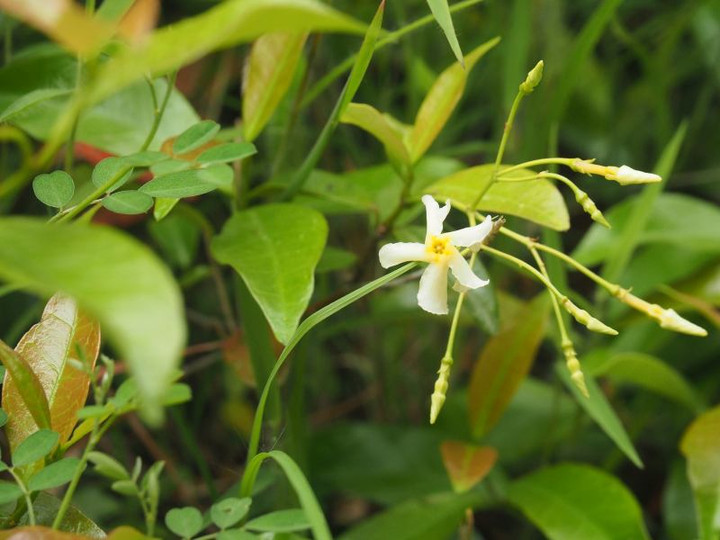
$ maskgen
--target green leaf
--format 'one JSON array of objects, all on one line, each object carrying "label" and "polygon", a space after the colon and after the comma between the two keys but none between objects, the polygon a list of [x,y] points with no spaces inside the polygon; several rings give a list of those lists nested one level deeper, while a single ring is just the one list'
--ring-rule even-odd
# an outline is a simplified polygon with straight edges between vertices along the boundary
[{"label": "green leaf", "polygon": [[51,417],[48,402],[43,387],[32,369],[20,355],[0,340],[0,359],[7,371],[3,391],[3,407],[13,409],[12,404],[5,399],[7,392],[6,388],[10,384],[10,380],[14,381],[22,403],[22,410],[27,410],[35,424],[41,428],[50,429],[51,425]]},{"label": "green leaf", "polygon": [[134,190],[127,190],[113,193],[102,199],[102,206],[111,211],[120,214],[133,215],[146,213],[152,207],[153,201],[152,197],[142,192]]},{"label": "green leaf", "polygon": [[[74,506],[70,506],[60,526],[60,530],[64,532],[82,536],[84,538],[104,538],[105,532],[101,529],[92,521],[83,514]],[[35,495],[33,505],[35,513],[36,523],[38,525],[49,527],[51,526],[59,510],[61,503],[59,499],[45,492],[40,492]],[[18,525],[23,526],[29,525],[29,520],[26,512],[19,520]]]},{"label": "green leaf", "polygon": [[298,326],[300,318],[308,305],[314,286],[313,273],[323,251],[327,235],[327,224],[323,216],[314,210],[291,204],[270,204],[238,212],[227,221],[222,231],[212,242],[212,251],[218,261],[232,266],[242,277],[251,293],[260,306],[279,341],[287,344]]},{"label": "green leaf", "polygon": [[386,538],[396,540],[431,540],[451,537],[463,520],[467,508],[477,508],[490,502],[488,497],[483,491],[474,491],[462,495],[450,494],[439,494],[420,499],[413,499],[374,515],[357,526],[340,536],[338,540],[362,540]]},{"label": "green leaf", "polygon": [[641,509],[631,492],[614,477],[598,469],[583,465],[561,464],[534,472],[511,483],[507,492],[509,501],[516,506],[551,540],[614,540],[620,538],[629,540],[649,538],[643,519]]},{"label": "green leaf", "polygon": [[687,475],[694,494],[701,540],[711,540],[717,538],[718,528],[716,517],[720,503],[720,436],[720,407],[716,407],[711,410],[697,417],[685,432],[680,443],[680,449],[687,460]]},{"label": "green leaf", "polygon": [[125,162],[122,158],[110,157],[99,162],[93,170],[91,178],[93,184],[99,188],[107,185],[112,181],[114,182],[107,188],[107,192],[115,191],[129,181],[133,171],[129,164]]},{"label": "green leaf", "polygon": [[203,518],[199,510],[193,507],[173,508],[165,515],[165,524],[175,534],[184,538],[191,538],[201,531],[204,527]]},{"label": "green leaf", "polygon": [[174,154],[179,155],[187,153],[200,147],[214,139],[220,129],[220,125],[214,121],[208,120],[204,120],[188,128],[175,139],[172,149]]},{"label": "green leaf", "polygon": [[231,497],[222,500],[214,504],[210,510],[211,519],[219,528],[224,529],[231,527],[240,521],[248,512],[252,502],[250,498],[246,497],[242,499]]},{"label": "green leaf", "polygon": [[190,386],[184,383],[174,383],[168,390],[163,400],[163,405],[166,407],[185,403],[192,400],[192,390]]},{"label": "green leaf", "polygon": [[399,122],[390,120],[376,109],[369,105],[357,103],[350,103],[343,114],[340,119],[341,122],[357,126],[371,134],[377,139],[384,144],[386,152],[390,158],[395,160],[403,164],[410,164],[410,158],[403,139],[404,133],[398,129]]},{"label": "green leaf", "polygon": [[19,487],[14,483],[9,482],[5,481],[0,481],[0,504],[5,504],[13,502],[20,498],[23,494]]},{"label": "green leaf", "polygon": [[134,498],[139,496],[139,490],[136,484],[133,480],[119,480],[111,483],[111,489],[119,494]]},{"label": "green leaf", "polygon": [[456,493],[462,493],[468,491],[484,479],[495,464],[498,454],[494,448],[471,445],[458,441],[444,441],[440,448],[444,465]]},{"label": "green leaf", "polygon": [[574,396],[577,402],[608,436],[625,455],[637,466],[642,468],[643,464],[626,431],[601,389],[589,374],[585,373],[585,381],[590,397],[585,397],[580,391],[572,380],[566,366],[558,361],[555,366],[555,370],[562,381]]},{"label": "green leaf", "polygon": [[468,404],[471,429],[475,437],[481,437],[490,431],[501,417],[522,382],[528,374],[545,333],[550,304],[546,295],[541,295],[529,304],[523,304],[510,322],[505,324],[497,334],[488,340],[473,368],[469,387]]},{"label": "green leaf", "polygon": [[28,489],[31,491],[39,491],[58,487],[70,482],[81,464],[81,460],[77,458],[65,458],[47,466],[32,476],[28,482]]},{"label": "green leaf", "polygon": [[233,170],[225,164],[220,164],[201,169],[193,169],[166,174],[155,178],[141,187],[139,191],[152,197],[171,198],[180,198],[196,196],[208,193],[222,187],[231,187],[233,179]]},{"label": "green leaf", "polygon": [[686,475],[684,460],[676,460],[672,465],[664,487],[661,513],[665,532],[670,540],[686,540],[690,538],[699,538],[692,489]]},{"label": "green leaf", "polygon": [[316,272],[320,273],[329,272],[345,269],[353,265],[357,261],[357,257],[355,253],[342,249],[330,246],[326,246],[316,268]]},{"label": "green leaf", "polygon": [[185,340],[182,296],[168,269],[144,246],[122,233],[108,228],[82,224],[46,224],[38,220],[25,218],[0,218],[0,276],[9,282],[48,296],[61,289],[74,297],[81,307],[97,318],[138,382],[144,412],[152,419],[159,419],[161,401],[177,365]]},{"label": "green leaf", "polygon": [[583,360],[583,370],[594,377],[606,377],[615,383],[635,385],[677,402],[687,407],[695,413],[701,412],[704,406],[697,393],[683,376],[674,368],[656,357],[647,354],[636,352],[625,352],[614,354],[610,354],[606,351],[592,356],[598,360],[590,363],[588,358]]},{"label": "green leaf", "polygon": [[12,462],[14,467],[20,467],[31,464],[49,455],[57,445],[60,437],[58,433],[45,429],[40,429],[29,436],[16,447],[12,453]]},{"label": "green leaf", "polygon": [[150,167],[158,163],[166,161],[170,159],[168,155],[162,152],[154,151],[144,151],[124,156],[121,158],[125,164],[131,167]]},{"label": "green leaf", "polygon": [[179,201],[181,199],[173,198],[163,198],[159,197],[155,199],[155,204],[153,212],[153,216],[158,222],[164,219],[169,214]]},{"label": "green leaf", "polygon": [[90,91],[90,99],[94,102],[141,78],[148,73],[155,75],[163,74],[189,63],[215,50],[251,41],[264,34],[279,32],[301,33],[306,32],[332,32],[363,33],[363,25],[333,9],[315,0],[276,0],[260,2],[248,2],[244,0],[230,0],[217,5],[200,14],[154,32],[146,42],[140,46],[124,49],[103,65],[94,86]]},{"label": "green leaf", "polygon": [[[40,426],[24,400],[23,382],[10,378],[2,388],[3,405],[10,416],[7,432],[10,447],[14,448],[40,427],[49,427],[60,435],[60,443],[67,441],[77,421],[77,412],[84,406],[88,393],[90,379],[88,374],[94,367],[99,352],[101,338],[99,324],[79,309],[77,303],[66,295],[56,294],[47,303],[39,323],[32,327],[21,339],[16,348],[17,352],[36,376],[46,397],[50,415],[50,426]],[[86,371],[76,369],[74,362],[86,366]]]},{"label": "green leaf", "polygon": [[464,64],[462,52],[458,42],[453,23],[449,7],[447,0],[426,0],[435,19],[445,35],[454,55],[460,64]]},{"label": "green leaf", "polygon": [[41,88],[23,95],[8,105],[0,116],[0,122],[8,122],[18,115],[20,115],[27,110],[54,98],[70,95],[73,91],[69,89],[47,88]]},{"label": "green leaf", "polygon": [[310,528],[310,525],[302,509],[287,509],[273,512],[250,520],[245,526],[247,529],[260,532],[272,532],[276,533],[302,531]]},{"label": "green leaf", "polygon": [[56,208],[60,208],[64,206],[73,198],[75,187],[72,177],[64,171],[55,171],[49,174],[43,174],[36,176],[32,183],[33,191],[36,197],[45,205]]},{"label": "green leaf", "polygon": [[243,120],[243,132],[245,140],[253,141],[261,131],[270,118],[289,88],[292,81],[307,38],[307,33],[272,33],[261,36],[254,42],[246,65],[243,86],[242,116]]},{"label": "green leaf", "polygon": [[113,480],[126,480],[130,479],[129,474],[123,465],[114,458],[101,452],[93,451],[88,454],[88,460],[95,465],[94,470],[99,474]]},{"label": "green leaf", "polygon": [[255,146],[247,141],[240,143],[225,143],[210,148],[201,153],[196,159],[197,162],[207,164],[224,163],[241,160],[257,153]]},{"label": "green leaf", "polygon": [[409,150],[411,160],[414,164],[422,157],[443,128],[462,96],[469,73],[477,62],[500,41],[500,38],[494,38],[479,46],[466,56],[464,68],[460,63],[455,63],[440,74],[424,99],[417,113],[413,128],[407,139],[406,143]]},{"label": "green leaf", "polygon": [[[567,208],[561,193],[554,184],[546,180],[539,179],[525,182],[494,182],[477,205],[477,209],[492,213],[514,215],[557,230],[563,231],[569,229],[569,218]],[[484,189],[490,181],[494,167],[493,163],[466,169],[439,180],[422,191],[431,194],[440,199],[449,199],[456,205],[464,209],[473,204],[479,192]],[[509,173],[503,177],[509,179],[533,176],[534,172],[524,169],[520,169]],[[501,171],[509,166],[501,166]]]}]

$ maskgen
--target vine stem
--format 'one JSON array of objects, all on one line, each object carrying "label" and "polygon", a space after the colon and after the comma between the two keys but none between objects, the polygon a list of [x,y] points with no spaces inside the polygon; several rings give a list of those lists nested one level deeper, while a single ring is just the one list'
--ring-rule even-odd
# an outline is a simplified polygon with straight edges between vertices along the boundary
[{"label": "vine stem", "polygon": [[552,164],[569,166],[576,161],[580,159],[578,158],[549,157],[550,158],[544,158],[532,160],[508,167],[499,173],[500,176],[507,174],[514,171],[535,166]]},{"label": "vine stem", "polygon": [[155,136],[158,130],[165,111],[174,87],[177,74],[175,70],[167,79],[167,86],[165,94],[159,108],[157,106],[157,99],[153,80],[149,81],[153,102],[155,106],[155,113],[153,123],[149,133],[140,149],[141,152],[147,150]]},{"label": "vine stem", "polygon": [[8,470],[19,487],[23,493],[27,508],[29,523],[33,527],[36,523],[36,517],[34,511],[31,494],[27,487],[18,474],[16,474],[12,467]]}]

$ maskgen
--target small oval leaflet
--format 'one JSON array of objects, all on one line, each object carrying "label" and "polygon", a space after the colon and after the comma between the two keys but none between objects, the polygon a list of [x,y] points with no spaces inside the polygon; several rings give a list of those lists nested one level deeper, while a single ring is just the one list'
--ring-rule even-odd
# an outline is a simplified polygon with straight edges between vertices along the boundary
[{"label": "small oval leaflet", "polygon": [[257,153],[257,148],[251,143],[245,142],[243,143],[226,143],[207,149],[198,156],[197,162],[202,163],[224,163],[243,159]]},{"label": "small oval leaflet", "polygon": [[55,171],[51,173],[38,175],[33,181],[32,186],[35,196],[45,205],[55,208],[60,208],[66,205],[73,197],[75,190],[75,186],[72,177],[64,171]]},{"label": "small oval leaflet", "polygon": [[154,151],[144,151],[126,156],[121,158],[124,163],[132,167],[149,167],[157,163],[169,160],[170,156],[162,152]]},{"label": "small oval leaflet", "polygon": [[140,188],[141,192],[154,197],[180,198],[201,195],[219,188],[229,188],[233,179],[233,171],[229,166],[220,164],[203,169],[194,169],[172,173],[157,177]]},{"label": "small oval leaflet", "polygon": [[179,536],[186,538],[190,538],[194,536],[203,529],[203,520],[201,512],[194,507],[173,508],[165,515],[165,524],[171,531]]},{"label": "small oval leaflet", "polygon": [[58,487],[70,482],[81,463],[81,460],[77,458],[65,458],[49,465],[39,471],[31,477],[28,483],[28,488],[32,491],[39,491]]},{"label": "small oval leaflet", "polygon": [[14,451],[12,457],[13,466],[17,467],[27,465],[35,462],[45,457],[50,454],[59,441],[59,434],[50,430],[42,429],[37,431],[25,439]]},{"label": "small oval leaflet", "polygon": [[285,532],[293,532],[305,530],[310,528],[310,524],[303,509],[294,509],[282,510],[269,513],[251,520],[246,525],[247,530],[262,532],[272,532],[276,533]]},{"label": "small oval leaflet", "polygon": [[[130,178],[133,171],[132,167],[125,162],[122,158],[111,157],[103,160],[98,163],[92,173],[91,179],[94,185],[98,187],[106,187],[106,192],[115,191],[124,185]],[[108,186],[106,185],[115,178],[115,182]]]},{"label": "small oval leaflet", "polygon": [[146,213],[152,206],[153,202],[153,198],[143,192],[132,190],[114,193],[104,198],[102,202],[103,207],[115,213],[131,215]]},{"label": "small oval leaflet", "polygon": [[212,140],[220,129],[220,125],[213,121],[207,120],[198,123],[192,126],[182,133],[173,143],[173,152],[178,155],[186,153],[195,149]]},{"label": "small oval leaflet", "polygon": [[230,497],[222,500],[213,505],[210,512],[212,521],[221,529],[225,529],[231,527],[240,521],[248,512],[252,501],[249,497],[241,498]]},{"label": "small oval leaflet", "polygon": [[0,504],[6,504],[12,502],[16,500],[22,496],[22,492],[16,484],[4,481],[0,481]]}]

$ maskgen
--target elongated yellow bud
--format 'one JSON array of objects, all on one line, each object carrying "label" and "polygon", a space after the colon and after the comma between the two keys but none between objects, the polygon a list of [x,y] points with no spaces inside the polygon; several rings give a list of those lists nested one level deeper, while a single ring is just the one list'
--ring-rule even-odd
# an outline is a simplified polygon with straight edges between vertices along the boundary
[{"label": "elongated yellow bud", "polygon": [[585,212],[595,221],[608,228],[611,228],[610,224],[605,218],[601,211],[597,207],[588,194],[575,186],[574,192],[576,200],[582,207]]},{"label": "elongated yellow bud", "polygon": [[566,365],[572,380],[576,386],[585,397],[589,398],[589,393],[587,389],[583,372],[572,343],[568,340],[563,340],[562,344],[562,348],[566,361]]},{"label": "elongated yellow bud", "polygon": [[525,94],[529,94],[534,91],[534,90],[542,80],[544,65],[543,60],[540,60],[528,74],[524,82],[520,84],[520,90]]},{"label": "elongated yellow bud", "polygon": [[685,334],[703,337],[707,336],[707,331],[703,328],[687,320],[681,316],[673,309],[666,309],[656,304],[652,304],[630,293],[628,290],[618,287],[613,293],[616,298],[633,308],[644,313],[658,322],[662,328]]},{"label": "elongated yellow bud", "polygon": [[453,358],[449,356],[446,356],[442,358],[440,367],[438,371],[438,377],[435,382],[433,394],[431,396],[430,423],[434,424],[444,404],[449,383],[449,377],[451,368],[453,364]]},{"label": "elongated yellow bud", "polygon": [[609,180],[615,181],[622,185],[632,185],[662,182],[662,178],[658,175],[637,170],[625,165],[619,167],[613,166],[606,166],[595,164],[594,159],[586,160],[577,159],[570,163],[570,167],[577,172],[584,174],[602,176]]},{"label": "elongated yellow bud", "polygon": [[590,330],[596,332],[611,335],[616,335],[619,333],[616,330],[606,325],[597,319],[593,317],[586,311],[573,304],[567,297],[563,297],[560,302],[566,310],[571,314],[576,321],[585,326]]}]

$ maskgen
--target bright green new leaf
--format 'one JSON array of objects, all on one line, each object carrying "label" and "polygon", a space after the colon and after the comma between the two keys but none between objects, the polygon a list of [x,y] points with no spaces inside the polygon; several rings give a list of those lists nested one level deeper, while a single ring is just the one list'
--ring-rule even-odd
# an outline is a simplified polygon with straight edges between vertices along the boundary
[{"label": "bright green new leaf", "polygon": [[142,192],[133,190],[116,192],[109,195],[102,200],[103,207],[115,213],[132,215],[137,214],[142,214],[146,212],[152,207],[153,201],[152,197]]},{"label": "bright green new leaf", "polygon": [[145,413],[157,420],[160,415],[159,405],[175,371],[185,340],[185,331],[182,298],[178,287],[168,269],[144,246],[120,232],[103,227],[80,224],[46,224],[38,220],[25,218],[0,218],[0,276],[8,282],[45,295],[61,290],[73,296],[83,308],[96,317],[137,380]]},{"label": "bright green new leaf", "polygon": [[213,240],[212,249],[214,255],[220,262],[231,265],[241,276],[265,315],[279,341],[287,344],[298,325],[302,314],[308,305],[314,286],[314,270],[323,251],[328,231],[326,222],[321,214],[311,209],[291,204],[270,204],[235,213],[226,223],[221,233]]},{"label": "bright green new leaf", "polygon": [[709,540],[717,538],[718,530],[716,515],[720,506],[720,407],[716,407],[697,418],[686,430],[680,444],[680,448],[687,460],[687,475],[694,493],[700,531],[702,540]]},{"label": "bright green new leaf", "polygon": [[220,130],[220,125],[213,121],[209,120],[204,120],[188,128],[175,139],[172,149],[174,154],[179,155],[192,151],[213,140]]},{"label": "bright green new leaf", "polygon": [[464,65],[463,55],[456,35],[449,7],[447,0],[426,0],[435,19],[445,35],[450,46],[458,62],[462,65]]},{"label": "bright green new leaf", "polygon": [[384,144],[387,153],[389,157],[403,164],[410,164],[410,158],[403,139],[404,133],[398,129],[399,122],[395,121],[393,122],[388,120],[387,115],[381,113],[370,105],[357,103],[350,103],[347,107],[340,119],[341,122],[357,126],[371,134],[377,139]]},{"label": "bright green new leaf", "polygon": [[[15,349],[35,375],[46,397],[50,415],[50,428],[60,434],[60,442],[64,443],[69,437],[77,421],[77,413],[84,405],[87,397],[90,380],[88,373],[94,367],[100,348],[100,329],[97,323],[81,311],[73,299],[61,294],[56,294],[48,302],[43,312],[41,320],[25,334]],[[23,383],[11,377],[2,388],[3,407],[11,414],[7,432],[10,447],[14,448],[40,427],[24,397],[27,389],[23,388]],[[85,365],[88,371],[79,370],[73,364],[78,362]]]},{"label": "bright green new leaf", "polygon": [[73,198],[75,187],[72,177],[64,171],[55,171],[51,173],[38,175],[33,181],[32,186],[35,196],[44,204],[51,207],[60,208],[67,204]]},{"label": "bright green new leaf", "polygon": [[231,527],[240,521],[248,512],[252,502],[250,498],[246,497],[241,499],[241,498],[230,497],[222,500],[214,504],[210,509],[211,519],[219,528],[224,529]]},{"label": "bright green new leaf", "polygon": [[20,467],[31,464],[49,455],[57,445],[60,437],[58,433],[47,429],[40,429],[29,436],[19,444],[12,453],[12,463],[14,467]]},{"label": "bright green new leaf", "polygon": [[55,488],[63,485],[71,481],[81,463],[80,459],[76,458],[65,458],[61,460],[53,463],[42,469],[33,475],[28,482],[28,489],[32,491],[38,491]]},{"label": "bright green new leaf", "polygon": [[641,509],[632,493],[614,477],[601,470],[589,466],[569,464],[561,464],[534,472],[511,483],[507,492],[509,501],[518,508],[551,540],[615,540],[621,538],[627,540],[645,540],[649,538],[644,522]]},{"label": "bright green new leaf", "polygon": [[204,194],[220,188],[229,188],[233,180],[233,169],[224,164],[220,164],[201,169],[193,169],[166,174],[155,178],[141,187],[139,191],[152,197],[171,198],[179,198],[190,197]]},{"label": "bright green new leaf", "polygon": [[245,69],[243,85],[242,117],[244,138],[248,141],[253,141],[267,123],[290,86],[307,37],[306,33],[274,33],[261,36],[253,44]]},{"label": "bright green new leaf", "polygon": [[153,33],[144,45],[125,49],[110,59],[101,69],[96,83],[90,92],[90,99],[95,102],[140,79],[147,74],[160,75],[196,60],[214,50],[230,47],[239,43],[252,41],[263,34],[283,32],[301,33],[308,32],[330,32],[363,33],[363,25],[349,17],[315,0],[264,0],[260,2],[244,0],[231,0],[221,3],[198,15],[160,29]]},{"label": "bright green new leaf", "polygon": [[302,509],[289,509],[272,512],[251,520],[244,526],[249,530],[261,532],[270,532],[277,533],[303,531],[310,528],[310,524]]},{"label": "bright green new leaf", "polygon": [[520,385],[529,372],[544,335],[550,304],[546,295],[541,295],[529,304],[523,304],[510,321],[505,323],[497,334],[488,340],[473,368],[468,393],[469,418],[472,432],[477,437],[483,436],[490,431],[500,418]]},{"label": "bright green new leaf", "polygon": [[193,507],[173,508],[165,515],[165,525],[175,534],[184,538],[192,538],[204,528],[203,517],[199,510]]},{"label": "bright green new leaf", "polygon": [[54,98],[67,96],[71,94],[73,90],[60,88],[45,88],[34,90],[21,96],[7,106],[0,116],[0,122],[8,122],[25,111]]},{"label": "bright green new leaf", "polygon": [[460,99],[463,93],[468,75],[479,59],[496,46],[501,38],[494,38],[479,46],[466,56],[464,68],[460,63],[455,63],[440,74],[424,99],[417,113],[413,128],[406,142],[410,152],[411,162],[416,162],[422,157],[445,125]]},{"label": "bright green new leaf", "polygon": [[144,151],[128,155],[121,158],[125,164],[131,167],[150,167],[156,164],[170,159],[170,157],[165,153],[157,151]]},{"label": "bright green new leaf", "polygon": [[[546,180],[538,180],[511,182],[494,182],[478,203],[477,208],[494,214],[505,214],[514,215],[553,229],[563,231],[569,229],[569,215],[562,195],[554,184]],[[484,189],[490,181],[494,167],[493,163],[465,169],[438,181],[426,188],[424,192],[431,194],[440,200],[448,199],[461,208],[466,208],[473,204],[479,192]],[[507,174],[504,178],[523,178],[535,175],[532,171],[521,169]],[[507,167],[502,165],[500,171]]]},{"label": "bright green new leaf", "polygon": [[153,212],[153,216],[158,222],[164,219],[172,210],[179,201],[179,199],[175,198],[165,198],[159,197],[155,199],[155,204]]},{"label": "bright green new leaf", "polygon": [[88,454],[88,460],[95,465],[94,469],[97,473],[102,475],[109,479],[117,481],[130,479],[130,475],[122,464],[114,458],[106,454],[94,451]]},{"label": "bright green new leaf", "polygon": [[572,380],[566,366],[558,361],[555,367],[556,372],[564,384],[573,394],[578,403],[627,457],[637,466],[642,468],[643,464],[634,446],[625,429],[601,389],[589,374],[585,373],[585,381],[590,397],[585,397],[580,391]]},{"label": "bright green new leaf", "polygon": [[240,160],[250,156],[256,154],[257,150],[253,144],[246,142],[241,143],[226,143],[216,146],[210,148],[199,155],[196,160],[199,163],[209,164],[220,163],[225,163]]}]

